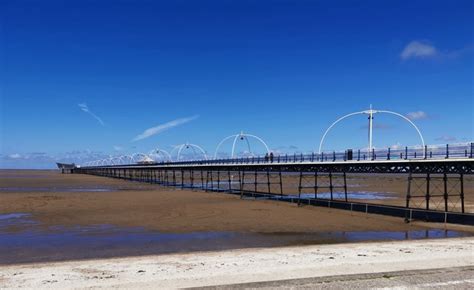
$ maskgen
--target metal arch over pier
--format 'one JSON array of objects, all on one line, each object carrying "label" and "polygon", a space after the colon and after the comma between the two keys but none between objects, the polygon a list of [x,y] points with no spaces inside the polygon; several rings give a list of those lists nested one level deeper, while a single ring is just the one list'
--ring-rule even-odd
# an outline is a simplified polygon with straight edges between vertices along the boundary
[{"label": "metal arch over pier", "polygon": [[321,155],[324,141],[326,136],[333,127],[338,123],[343,120],[352,116],[363,114],[368,115],[369,124],[368,129],[369,130],[368,135],[368,152],[369,157],[373,148],[373,115],[376,113],[384,113],[394,115],[401,118],[406,121],[415,129],[419,136],[423,147],[425,147],[425,142],[420,130],[411,120],[401,114],[392,111],[384,110],[373,110],[371,105],[369,110],[362,111],[350,113],[341,117],[334,122],[327,128],[322,137],[319,145],[319,149],[318,151]]},{"label": "metal arch over pier", "polygon": [[147,159],[150,157],[147,154],[143,153],[138,152],[140,153],[135,153],[131,155],[131,160],[132,158],[133,162],[137,163]]},{"label": "metal arch over pier", "polygon": [[177,151],[176,161],[179,162],[181,159],[181,153],[182,153],[184,149],[191,149],[195,156],[197,151],[201,152],[204,158],[202,159],[207,160],[207,155],[204,149],[198,145],[190,143],[185,143],[175,146],[175,148],[170,152],[172,152],[171,155],[174,151],[178,150]]},{"label": "metal arch over pier", "polygon": [[225,138],[217,145],[214,156],[214,159],[217,159],[217,156],[222,145],[227,141],[231,139],[233,139],[231,151],[231,158],[235,158],[235,150],[236,144],[239,139],[241,140],[245,140],[247,145],[248,150],[251,155],[253,155],[250,144],[249,139],[249,137],[254,139],[261,143],[265,148],[267,154],[270,154],[270,150],[267,144],[259,137],[255,135],[244,133],[243,131],[238,134],[232,135]]},{"label": "metal arch over pier", "polygon": [[[171,162],[172,160],[171,154],[165,150],[159,148],[155,148],[149,152],[148,156],[150,156],[150,157],[154,155],[161,156],[162,160],[162,161],[167,162]],[[157,161],[159,160],[154,160]]]}]

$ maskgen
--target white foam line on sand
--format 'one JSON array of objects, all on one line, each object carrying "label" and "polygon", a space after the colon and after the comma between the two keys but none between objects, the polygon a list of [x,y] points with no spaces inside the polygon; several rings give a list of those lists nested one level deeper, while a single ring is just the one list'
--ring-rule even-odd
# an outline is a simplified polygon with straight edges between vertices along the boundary
[{"label": "white foam line on sand", "polygon": [[0,288],[86,288],[93,287],[142,288],[146,289],[157,288],[179,288],[280,280],[328,276],[413,270],[418,270],[470,266],[474,265],[474,238],[455,238],[451,239],[405,241],[321,245],[259,249],[247,249],[216,252],[207,252],[93,260],[7,266],[0,266]]}]

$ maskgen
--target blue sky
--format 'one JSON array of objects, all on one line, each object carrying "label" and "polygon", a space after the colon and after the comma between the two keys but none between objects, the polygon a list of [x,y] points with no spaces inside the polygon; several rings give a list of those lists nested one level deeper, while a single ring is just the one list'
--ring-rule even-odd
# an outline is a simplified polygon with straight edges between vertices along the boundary
[{"label": "blue sky", "polygon": [[[421,130],[428,144],[466,142],[474,139],[474,72],[473,1],[47,1],[7,1],[0,3],[0,65],[1,107],[0,166],[5,168],[24,167],[39,168],[53,166],[52,161],[66,158],[83,160],[97,156],[146,152],[156,147],[170,150],[172,145],[188,142],[198,144],[211,153],[222,138],[243,131],[260,136],[277,152],[306,152],[317,149],[322,134],[333,121],[345,114],[366,109],[371,104],[377,109],[391,110],[411,117]],[[415,131],[397,117],[376,115],[375,147],[421,144]],[[327,136],[326,149],[362,148],[367,146],[367,118],[359,116],[341,123]],[[254,151],[262,150],[255,142]]]}]

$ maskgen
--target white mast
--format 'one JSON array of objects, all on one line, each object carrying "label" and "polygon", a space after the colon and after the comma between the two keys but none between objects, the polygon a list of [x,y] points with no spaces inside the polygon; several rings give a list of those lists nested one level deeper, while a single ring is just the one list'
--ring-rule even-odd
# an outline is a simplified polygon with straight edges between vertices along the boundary
[{"label": "white mast", "polygon": [[368,156],[370,157],[372,153],[373,131],[373,115],[374,111],[372,110],[372,106],[370,103],[370,108],[368,112],[369,114],[369,118],[368,116],[369,122],[369,135],[368,137],[369,141],[368,152]]}]

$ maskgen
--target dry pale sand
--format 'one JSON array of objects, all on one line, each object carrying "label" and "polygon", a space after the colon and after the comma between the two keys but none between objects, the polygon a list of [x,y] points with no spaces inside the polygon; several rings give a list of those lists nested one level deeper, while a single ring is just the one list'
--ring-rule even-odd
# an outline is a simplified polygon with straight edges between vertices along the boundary
[{"label": "dry pale sand", "polygon": [[254,249],[154,256],[135,258],[119,258],[113,259],[10,266],[0,266],[0,288],[53,288],[58,289],[81,288],[121,288],[134,289],[179,288],[280,280],[354,274],[461,267],[474,266],[474,238],[469,238],[386,242],[308,246],[265,249]]},{"label": "dry pale sand", "polygon": [[[237,196],[220,193],[174,189],[154,185],[86,175],[63,175],[53,171],[1,171],[0,176],[1,189],[0,194],[0,214],[19,212],[32,214],[33,219],[40,222],[42,227],[107,224],[123,227],[142,227],[148,230],[177,233],[207,231],[221,231],[267,233],[298,233],[340,231],[402,231],[424,229],[432,226],[428,224],[405,224],[401,218],[359,213],[309,206],[299,207],[294,204],[260,200],[242,200]],[[111,190],[103,192],[91,192],[87,190],[100,188]]]}]

